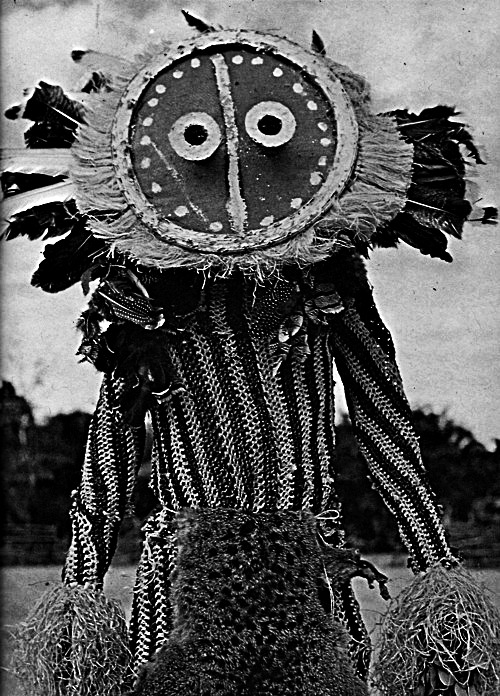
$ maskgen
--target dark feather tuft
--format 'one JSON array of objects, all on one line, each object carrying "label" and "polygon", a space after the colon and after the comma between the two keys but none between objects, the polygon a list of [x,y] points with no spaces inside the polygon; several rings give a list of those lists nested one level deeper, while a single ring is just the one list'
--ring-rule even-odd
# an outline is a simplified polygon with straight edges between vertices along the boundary
[{"label": "dark feather tuft", "polygon": [[208,24],[203,20],[191,14],[185,10],[182,10],[182,13],[189,26],[191,26],[196,29],[202,33],[206,33],[212,31],[213,31],[217,28]]},{"label": "dark feather tuft", "polygon": [[[13,217],[5,234],[5,238],[8,240],[23,236],[32,240],[53,238],[67,234],[73,227],[78,219],[76,205],[72,200],[67,203],[54,202],[32,208]],[[52,183],[55,179],[42,175],[30,175],[29,180],[50,178]],[[23,188],[20,190],[30,190],[39,186],[34,186],[30,188]],[[15,179],[18,184],[19,178]],[[23,175],[15,175],[19,177]]]},{"label": "dark feather tuft", "polygon": [[[441,105],[425,109],[417,115],[406,110],[396,110],[390,114],[395,118],[402,137],[414,147],[412,181],[407,194],[407,202],[404,210],[375,234],[371,241],[376,246],[397,246],[399,241],[403,241],[420,250],[423,254],[449,261],[451,257],[447,251],[447,239],[445,235],[461,238],[463,225],[471,213],[473,206],[465,199],[466,187],[465,180],[467,163],[461,148],[465,148],[467,155],[477,164],[483,163],[478,150],[464,124],[451,119],[459,115],[453,106]],[[488,215],[484,222],[488,225]]]},{"label": "dark feather tuft", "polygon": [[81,89],[82,92],[87,93],[92,93],[105,91],[108,92],[112,90],[110,84],[110,80],[103,72],[99,71],[93,71],[90,77]]},{"label": "dark feather tuft", "polygon": [[167,399],[173,394],[185,389],[165,347],[165,336],[163,330],[150,331],[127,323],[119,325],[112,324],[103,336],[106,348],[111,357],[116,376],[124,378],[128,386],[122,397],[121,404],[126,422],[133,427],[140,427],[143,423],[146,412],[159,400]]},{"label": "dark feather tuft", "polygon": [[71,232],[63,239],[53,244],[46,245],[44,251],[44,258],[32,278],[32,285],[39,287],[47,292],[55,293],[66,289],[79,282],[82,276],[91,266],[95,266],[98,258],[105,264],[106,254],[106,247],[104,242],[93,237],[86,228],[84,220],[80,219],[75,224]]},{"label": "dark feather tuft", "polygon": [[79,102],[69,98],[60,86],[41,81],[29,95],[29,90],[26,100],[23,104],[11,107],[5,113],[6,117],[12,119],[22,118],[33,121],[33,125],[26,131],[24,137],[27,148],[51,148],[70,147],[74,141],[77,129],[80,124],[85,122],[85,107]]},{"label": "dark feather tuft", "polygon": [[417,249],[424,255],[428,255],[433,258],[438,258],[448,262],[452,261],[452,257],[447,251],[447,239],[445,235],[435,227],[430,227],[420,223],[410,213],[404,212],[398,215],[398,235],[400,239],[409,245]]},{"label": "dark feather tuft", "polygon": [[71,59],[75,62],[79,63],[88,52],[87,50],[80,50],[76,49],[72,51],[71,52]]},{"label": "dark feather tuft", "polygon": [[326,54],[326,50],[325,45],[322,39],[318,33],[314,29],[312,32],[312,38],[311,49],[323,56],[327,55]]},{"label": "dark feather tuft", "polygon": [[481,224],[494,225],[498,224],[498,210],[496,207],[488,206],[483,209],[483,214],[481,218],[476,218],[469,220],[472,222],[480,222]]},{"label": "dark feather tuft", "polygon": [[22,106],[18,104],[11,107],[9,107],[4,113],[5,117],[10,120],[16,120],[16,119],[21,117],[22,107]]}]

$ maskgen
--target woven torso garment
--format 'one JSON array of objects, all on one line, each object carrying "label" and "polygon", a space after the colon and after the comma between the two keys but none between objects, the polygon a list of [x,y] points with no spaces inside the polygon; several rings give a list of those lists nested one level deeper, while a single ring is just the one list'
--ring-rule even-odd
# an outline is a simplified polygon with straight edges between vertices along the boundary
[{"label": "woven torso garment", "polygon": [[[363,271],[351,254],[340,255],[300,273],[297,269],[260,283],[239,273],[205,282],[195,273],[173,278],[167,275],[142,279],[149,295],[165,314],[166,323],[152,331],[137,325],[136,310],[106,331],[104,344],[109,359],[99,404],[91,426],[82,486],[75,494],[73,509],[73,539],[65,569],[65,582],[101,582],[112,557],[120,523],[133,489],[134,475],[142,457],[141,430],[127,424],[133,394],[147,392],[153,430],[152,487],[162,507],[146,524],[144,548],[138,571],[131,625],[133,648],[137,666],[147,661],[167,638],[171,627],[170,579],[176,563],[176,544],[170,523],[174,513],[185,507],[234,508],[249,511],[308,510],[318,517],[320,534],[332,545],[343,543],[334,485],[334,361],[343,382],[356,436],[373,480],[389,508],[395,513],[402,537],[418,568],[451,557],[423,468],[390,337],[377,312]],[[365,676],[370,646],[351,590],[335,600],[334,614],[347,626],[358,671]]]},{"label": "woven torso garment", "polygon": [[275,343],[283,316],[274,309],[294,296],[293,284],[283,280],[256,300],[256,306],[251,308],[250,285],[237,287],[232,280],[218,282],[206,293],[204,309],[188,323],[180,340],[169,341],[167,351],[180,387],[153,410],[153,488],[161,503],[174,510],[187,506],[244,508],[253,512],[277,509],[310,510],[317,514],[331,506],[334,451],[334,419],[332,359],[327,332],[314,328],[308,336],[311,355],[305,362],[298,350],[293,350],[274,375]]}]

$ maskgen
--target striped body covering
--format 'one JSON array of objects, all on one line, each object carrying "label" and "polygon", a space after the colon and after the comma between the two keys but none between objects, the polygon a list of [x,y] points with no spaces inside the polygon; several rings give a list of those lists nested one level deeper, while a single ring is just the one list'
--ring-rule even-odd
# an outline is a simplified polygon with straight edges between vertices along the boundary
[{"label": "striped body covering", "polygon": [[[156,331],[171,384],[169,388],[155,390],[155,406],[150,408],[153,436],[151,485],[162,507],[145,524],[145,542],[138,572],[131,623],[133,649],[137,666],[147,661],[166,640],[172,625],[172,609],[169,597],[170,579],[176,563],[176,542],[172,518],[182,508],[233,508],[256,512],[279,510],[308,510],[318,518],[318,531],[326,542],[339,547],[343,542],[339,504],[335,495],[334,362],[343,382],[355,432],[374,484],[397,519],[402,538],[412,556],[414,569],[423,569],[440,560],[452,559],[426,478],[396,363],[392,341],[376,310],[366,278],[351,255],[340,255],[306,275],[295,272],[259,283],[238,274],[204,284],[194,310],[183,316],[182,327],[173,328],[173,320]],[[115,548],[119,524],[127,508],[142,455],[143,431],[126,425],[121,404],[129,379],[116,367],[105,375],[99,403],[91,427],[83,480],[73,502],[73,539],[65,569],[66,583],[101,583]],[[334,614],[348,629],[352,639],[352,655],[359,673],[366,677],[370,646],[352,591],[348,588],[334,598]],[[147,289],[165,309],[169,301],[152,282]],[[337,281],[340,265],[344,280]],[[120,328],[126,333],[129,329],[126,321]]]}]

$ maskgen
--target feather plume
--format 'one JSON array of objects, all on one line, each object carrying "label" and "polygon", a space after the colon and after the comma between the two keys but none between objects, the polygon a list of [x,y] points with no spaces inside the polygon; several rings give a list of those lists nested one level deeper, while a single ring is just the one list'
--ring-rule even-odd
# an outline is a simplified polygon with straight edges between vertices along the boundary
[{"label": "feather plume", "polygon": [[5,148],[1,150],[0,159],[0,165],[2,172],[9,172],[13,173],[18,172],[26,174],[44,174],[52,176],[64,175],[68,175],[71,159],[71,155],[68,148],[55,148],[48,150],[43,148],[27,150],[23,148]]},{"label": "feather plume", "polygon": [[325,45],[323,40],[317,32],[314,29],[312,32],[312,38],[311,49],[323,56],[326,55],[326,50]]},{"label": "feather plume", "polygon": [[188,25],[193,27],[202,33],[206,33],[211,31],[215,31],[217,28],[216,26],[210,25],[203,20],[191,14],[185,10],[182,10],[182,13]]},{"label": "feather plume", "polygon": [[51,238],[60,237],[68,233],[73,227],[79,218],[74,201],[70,201],[67,203],[51,203],[33,208],[13,218],[5,235],[5,239],[12,239],[23,236],[33,240],[41,239],[45,240]]},{"label": "feather plume", "polygon": [[50,84],[41,80],[27,100],[23,111],[22,118],[38,122],[50,119],[51,115],[50,109],[62,116],[68,118],[74,123],[84,123],[85,118],[85,108],[80,102],[69,97],[60,86]]},{"label": "feather plume", "polygon": [[439,229],[421,224],[411,215],[407,211],[399,214],[398,227],[398,239],[417,249],[424,255],[428,255],[433,258],[438,258],[448,262],[452,262],[452,257],[447,251],[447,238]]},{"label": "feather plume", "polygon": [[481,209],[475,207],[472,214],[481,216],[468,218],[470,223],[477,223],[489,225],[496,225],[498,222],[498,208],[491,206],[487,206]]},{"label": "feather plume", "polygon": [[16,216],[30,209],[42,206],[48,203],[60,202],[65,203],[74,199],[75,194],[74,185],[70,182],[66,181],[62,181],[57,183],[30,191],[27,191],[8,198],[3,202],[2,209],[2,226],[0,229],[0,237],[5,235],[9,226],[10,221]]},{"label": "feather plume", "polygon": [[498,220],[498,210],[496,207],[488,206],[483,209],[483,215],[480,221],[483,224],[497,224]]},{"label": "feather plume", "polygon": [[94,238],[85,227],[85,220],[77,218],[74,227],[66,237],[53,244],[46,245],[44,249],[44,258],[32,278],[32,285],[39,287],[47,292],[55,293],[66,289],[79,281],[86,271],[92,267],[96,268],[99,263],[105,266],[107,258],[107,249],[101,241]]},{"label": "feather plume", "polygon": [[36,148],[69,147],[74,140],[76,131],[79,125],[85,122],[85,96],[79,93],[69,96],[60,86],[41,81],[34,89],[29,91],[23,103],[10,107],[5,113],[6,117],[12,119],[21,118],[33,121],[33,125],[27,130],[24,137],[27,147]]}]

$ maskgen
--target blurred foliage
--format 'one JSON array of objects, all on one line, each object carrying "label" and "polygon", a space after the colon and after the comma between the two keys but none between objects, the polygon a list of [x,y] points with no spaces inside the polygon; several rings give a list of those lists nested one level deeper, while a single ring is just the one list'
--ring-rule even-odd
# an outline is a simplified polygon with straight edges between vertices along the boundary
[{"label": "blurred foliage", "polygon": [[70,532],[69,512],[71,491],[77,486],[80,480],[90,416],[82,412],[55,415],[42,424],[35,424],[31,408],[25,397],[18,396],[10,383],[3,382],[0,392],[0,433],[2,445],[2,489],[4,498],[2,508],[2,524],[27,524],[56,525],[59,537],[67,537]]}]

